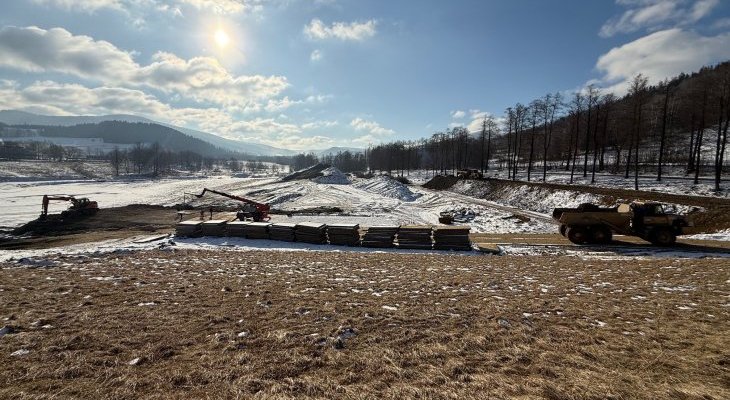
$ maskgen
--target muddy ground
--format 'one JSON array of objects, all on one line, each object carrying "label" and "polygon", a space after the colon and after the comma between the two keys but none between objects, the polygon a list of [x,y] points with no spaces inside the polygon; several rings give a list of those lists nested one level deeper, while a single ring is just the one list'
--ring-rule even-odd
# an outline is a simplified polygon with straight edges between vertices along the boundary
[{"label": "muddy ground", "polygon": [[[179,217],[175,208],[145,205],[132,205],[123,207],[102,208],[94,215],[80,215],[63,218],[59,215],[50,215],[44,220],[38,220],[32,221],[10,232],[15,237],[6,237],[0,240],[0,250],[27,249],[45,248],[113,239],[125,238],[156,233],[172,233]],[[191,214],[185,216],[190,219]]]},{"label": "muddy ground", "polygon": [[44,268],[29,268],[17,263],[0,263],[0,323],[11,332],[0,337],[0,398],[284,398],[605,399],[730,399],[730,308],[730,270],[726,260],[709,259],[611,260],[582,260],[576,257],[492,257],[341,253],[153,251],[101,256],[58,256],[46,260]]}]

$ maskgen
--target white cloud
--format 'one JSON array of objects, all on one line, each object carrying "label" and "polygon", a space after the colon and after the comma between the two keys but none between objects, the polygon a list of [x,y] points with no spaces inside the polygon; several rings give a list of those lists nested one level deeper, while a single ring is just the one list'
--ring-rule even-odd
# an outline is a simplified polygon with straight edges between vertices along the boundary
[{"label": "white cloud", "polygon": [[200,11],[211,12],[217,14],[237,14],[245,12],[258,12],[262,10],[267,0],[31,0],[35,3],[46,6],[54,7],[70,11],[94,12],[101,9],[112,9],[126,12],[145,13],[149,11],[168,12],[174,14],[181,15],[181,7],[188,6]]},{"label": "white cloud", "polygon": [[374,121],[370,121],[359,118],[355,118],[350,122],[350,126],[359,131],[364,131],[368,132],[373,135],[378,136],[387,136],[392,135],[396,132],[392,130],[384,128],[378,123]]},{"label": "white cloud", "polygon": [[339,123],[338,121],[323,120],[321,121],[317,121],[305,123],[301,125],[302,129],[307,130],[312,130],[326,128],[331,128],[340,124]]},{"label": "white cloud", "polygon": [[617,0],[618,4],[631,7],[620,16],[612,18],[601,27],[599,35],[603,37],[609,37],[619,33],[630,33],[642,29],[655,30],[672,26],[683,26],[695,23],[707,15],[719,4],[719,0]]},{"label": "white cloud", "polygon": [[218,14],[226,14],[239,13],[248,9],[255,9],[262,6],[259,1],[255,2],[240,0],[180,0],[177,2],[187,4],[199,9],[212,11]]},{"label": "white cloud", "polygon": [[197,57],[187,60],[182,59],[172,53],[159,52],[153,56],[153,62],[148,66],[137,68],[130,81],[166,92],[173,92],[188,96],[200,102],[209,102],[228,106],[245,105],[257,100],[271,98],[278,95],[289,86],[285,77],[279,76],[246,75],[236,76],[229,73],[216,59],[209,57]]},{"label": "white cloud", "polygon": [[147,116],[164,121],[170,121],[204,123],[208,121],[225,118],[225,114],[216,109],[174,108],[160,101],[156,98],[139,90],[115,87],[106,87],[88,88],[79,84],[58,83],[51,81],[39,81],[23,87],[12,81],[5,81],[0,87],[0,109],[44,110],[42,112],[55,115],[95,115],[113,113],[133,114]]},{"label": "white cloud", "polygon": [[311,39],[316,40],[320,40],[333,38],[345,41],[360,41],[372,37],[376,34],[376,29],[377,21],[373,20],[369,20],[365,22],[352,22],[348,23],[342,22],[335,22],[329,26],[325,25],[321,20],[314,18],[309,24],[304,27],[304,33]]},{"label": "white cloud", "polygon": [[99,87],[91,88],[78,84],[61,83],[50,81],[38,81],[23,87],[14,81],[0,80],[0,109],[16,109],[52,115],[80,115],[131,114],[145,116],[159,121],[206,131],[235,140],[248,140],[280,147],[299,149],[315,148],[337,142],[333,139],[322,135],[309,137],[304,135],[302,131],[337,125],[337,121],[312,121],[302,125],[288,122],[281,122],[271,118],[256,118],[249,120],[238,120],[228,112],[215,108],[174,107],[141,90],[115,87]]},{"label": "white cloud", "polygon": [[141,66],[133,60],[131,53],[119,49],[109,42],[95,40],[89,36],[73,35],[61,27],[47,30],[35,27],[5,27],[0,30],[0,65],[30,72],[58,72],[109,85],[153,88],[168,93],[175,93],[199,102],[228,106],[249,107],[255,102],[277,96],[289,86],[286,78],[281,76],[246,75],[234,76],[212,57],[196,57],[186,60],[168,52],[157,52],[149,65]]},{"label": "white cloud", "polygon": [[267,104],[263,107],[266,111],[271,112],[276,112],[284,110],[289,108],[293,106],[309,104],[312,105],[318,104],[322,104],[329,100],[333,96],[325,95],[311,95],[302,100],[291,100],[287,95],[283,98],[279,99],[272,99],[268,100]]},{"label": "white cloud", "polygon": [[454,110],[456,111],[451,111],[451,117],[454,119],[461,119],[465,117],[467,113],[461,110]]},{"label": "white cloud", "polygon": [[712,28],[715,29],[721,30],[730,28],[730,17],[728,18],[722,18],[718,20],[717,20],[712,24]]},{"label": "white cloud", "polygon": [[321,60],[322,56],[322,54],[320,50],[316,49],[310,53],[310,61],[315,62]]},{"label": "white cloud", "polygon": [[607,90],[620,94],[626,93],[629,80],[637,74],[641,73],[648,77],[651,84],[680,73],[694,71],[703,66],[730,58],[730,32],[708,37],[702,36],[695,32],[675,28],[653,33],[621,46],[612,49],[597,60],[596,68],[604,75],[595,82],[608,87]]},{"label": "white cloud", "polygon": [[121,10],[123,9],[123,0],[81,0],[83,1],[75,0],[31,0],[35,3],[47,6],[51,6],[67,10],[79,10],[85,12],[93,12],[100,9],[107,8]]},{"label": "white cloud", "polygon": [[63,28],[54,28],[47,30],[36,27],[18,27],[8,26],[0,29],[0,65],[25,71],[38,72],[58,72],[76,75],[83,78],[88,77],[99,80],[122,79],[128,78],[131,71],[135,70],[139,67],[132,58],[131,53],[122,51],[107,41],[95,41],[92,37],[80,35],[75,36]]}]

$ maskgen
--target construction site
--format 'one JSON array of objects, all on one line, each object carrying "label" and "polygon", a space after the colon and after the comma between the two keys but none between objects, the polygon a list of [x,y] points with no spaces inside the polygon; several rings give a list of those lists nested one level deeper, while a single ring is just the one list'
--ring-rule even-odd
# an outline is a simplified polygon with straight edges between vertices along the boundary
[{"label": "construction site", "polygon": [[386,174],[360,178],[320,164],[292,174],[266,178],[217,178],[130,183],[8,185],[9,222],[0,241],[0,363],[0,397],[123,398],[239,398],[463,398],[486,392],[495,398],[728,398],[728,307],[730,202],[727,198],[485,179],[473,175],[412,177],[418,183],[404,184]]}]

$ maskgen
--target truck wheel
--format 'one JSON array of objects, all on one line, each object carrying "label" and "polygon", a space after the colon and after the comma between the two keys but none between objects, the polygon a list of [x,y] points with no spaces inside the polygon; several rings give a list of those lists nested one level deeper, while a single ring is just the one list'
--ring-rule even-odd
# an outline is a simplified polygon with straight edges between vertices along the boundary
[{"label": "truck wheel", "polygon": [[576,244],[583,244],[587,242],[588,238],[588,234],[586,228],[581,226],[574,226],[572,227],[568,227],[566,231],[566,235],[568,239],[572,242]]},{"label": "truck wheel", "polygon": [[676,241],[676,235],[670,229],[666,228],[660,228],[652,231],[649,236],[649,241],[653,244],[660,246],[669,246],[673,245]]},{"label": "truck wheel", "polygon": [[559,228],[559,233],[563,236],[565,237],[566,235],[567,226],[565,224],[561,224]]},{"label": "truck wheel", "polygon": [[592,242],[598,244],[609,244],[612,240],[612,231],[608,227],[604,226],[596,226],[592,228],[591,236]]}]

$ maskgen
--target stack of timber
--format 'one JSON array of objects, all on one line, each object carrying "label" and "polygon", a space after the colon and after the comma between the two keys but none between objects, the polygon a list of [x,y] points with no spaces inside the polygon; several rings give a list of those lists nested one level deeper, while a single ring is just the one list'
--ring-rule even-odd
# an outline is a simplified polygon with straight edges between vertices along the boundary
[{"label": "stack of timber", "polygon": [[327,240],[326,233],[327,225],[322,223],[307,222],[304,222],[296,224],[295,237],[297,242],[301,242],[315,244],[326,244]]},{"label": "stack of timber", "polygon": [[209,220],[202,223],[201,227],[203,236],[214,236],[218,237],[226,235],[226,226],[227,220]]},{"label": "stack of timber", "polygon": [[176,227],[176,235],[179,236],[190,237],[201,236],[201,226],[203,222],[198,220],[189,220],[187,221],[183,221],[178,223]]},{"label": "stack of timber", "polygon": [[228,236],[235,237],[245,237],[245,226],[252,223],[249,221],[240,221],[232,221],[227,224],[227,230]]},{"label": "stack of timber", "polygon": [[439,226],[434,228],[433,239],[434,237],[434,249],[442,250],[470,251],[472,248],[469,236],[470,226]]},{"label": "stack of timber", "polygon": [[252,222],[243,226],[244,233],[246,238],[251,239],[269,239],[269,234],[268,229],[271,224],[267,222]]},{"label": "stack of timber", "polygon": [[275,223],[269,226],[269,235],[272,240],[277,240],[290,242],[294,242],[295,238],[296,224],[290,223]]},{"label": "stack of timber", "polygon": [[396,247],[400,249],[417,249],[428,250],[432,249],[432,232],[433,228],[431,226],[423,225],[406,225],[400,227],[397,234],[397,242]]},{"label": "stack of timber", "polygon": [[359,245],[360,239],[359,228],[359,224],[335,224],[327,226],[327,234],[330,244],[335,245],[355,246]]},{"label": "stack of timber", "polygon": [[374,226],[366,229],[361,242],[363,247],[380,248],[392,248],[394,245],[394,240],[399,228],[398,226]]}]

